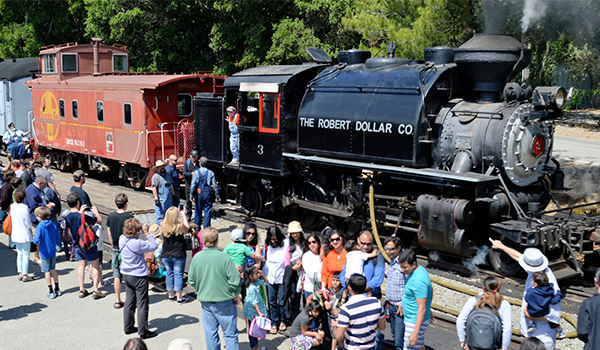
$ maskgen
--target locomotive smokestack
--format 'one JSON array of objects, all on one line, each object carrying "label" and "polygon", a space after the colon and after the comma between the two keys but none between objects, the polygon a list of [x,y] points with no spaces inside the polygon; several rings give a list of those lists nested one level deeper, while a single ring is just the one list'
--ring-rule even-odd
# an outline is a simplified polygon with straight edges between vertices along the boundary
[{"label": "locomotive smokestack", "polygon": [[93,50],[93,64],[94,70],[93,75],[95,76],[100,75],[99,68],[99,46],[101,43],[102,39],[100,38],[92,38]]}]

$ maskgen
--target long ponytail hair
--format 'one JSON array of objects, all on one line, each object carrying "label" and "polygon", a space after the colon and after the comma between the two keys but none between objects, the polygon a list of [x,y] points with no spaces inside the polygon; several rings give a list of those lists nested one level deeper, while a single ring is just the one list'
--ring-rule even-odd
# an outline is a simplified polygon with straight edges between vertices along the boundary
[{"label": "long ponytail hair", "polygon": [[488,276],[483,282],[483,287],[484,293],[479,299],[475,305],[475,309],[482,309],[487,305],[491,306],[495,309],[499,308],[503,300],[503,298],[499,291],[500,291],[501,284],[497,278],[493,276]]}]

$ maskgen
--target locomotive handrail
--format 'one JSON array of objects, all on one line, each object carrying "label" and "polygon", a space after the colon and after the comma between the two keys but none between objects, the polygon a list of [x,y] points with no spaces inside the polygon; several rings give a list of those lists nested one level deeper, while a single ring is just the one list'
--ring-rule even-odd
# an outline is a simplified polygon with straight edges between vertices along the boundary
[{"label": "locomotive handrail", "polygon": [[544,211],[541,211],[534,214],[546,214],[558,212],[567,211],[567,210],[571,213],[573,209],[576,209],[582,207],[596,205],[600,205],[600,201],[596,201],[596,202],[587,203],[583,204],[575,205],[567,207],[562,207],[562,208]]}]

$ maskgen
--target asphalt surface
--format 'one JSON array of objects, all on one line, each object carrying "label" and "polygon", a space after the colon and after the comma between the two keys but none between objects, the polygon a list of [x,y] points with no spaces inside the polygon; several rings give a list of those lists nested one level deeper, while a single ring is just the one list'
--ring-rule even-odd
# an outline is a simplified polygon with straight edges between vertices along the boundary
[{"label": "asphalt surface", "polygon": [[553,148],[553,156],[561,160],[565,160],[582,165],[595,166],[600,166],[600,140],[574,137],[555,134],[555,144]]}]

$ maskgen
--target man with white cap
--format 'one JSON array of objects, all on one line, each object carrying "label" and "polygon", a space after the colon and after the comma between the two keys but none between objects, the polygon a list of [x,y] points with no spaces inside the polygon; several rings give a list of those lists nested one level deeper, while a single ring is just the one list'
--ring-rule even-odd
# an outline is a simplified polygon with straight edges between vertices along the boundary
[{"label": "man with white cap", "polygon": [[33,150],[30,144],[30,138],[26,136],[22,138],[22,144],[18,146],[17,152],[18,158],[22,161],[26,159],[30,159],[33,158]]},{"label": "man with white cap", "polygon": [[[547,274],[549,281],[554,286],[555,294],[559,291],[558,283],[554,275],[548,266],[548,260],[538,248],[528,248],[522,253],[512,248],[508,247],[498,240],[489,239],[492,244],[492,248],[501,250],[519,263],[524,270],[528,273],[523,296],[523,303],[525,303],[525,295],[533,288],[532,281],[532,275],[534,272],[543,271]],[[529,337],[535,337],[543,342],[547,350],[554,350],[554,346],[557,333],[557,328],[551,328],[549,322],[558,324],[561,317],[561,308],[560,303],[550,305],[550,312],[546,317],[534,318],[536,327],[535,331],[527,333],[528,325],[527,319],[522,309],[520,319],[520,328],[521,332]]]},{"label": "man with white cap", "polygon": [[235,165],[239,164],[239,137],[238,126],[240,121],[240,117],[236,110],[232,105],[227,108],[227,119],[231,135],[230,136],[230,148],[233,158],[230,164]]}]

